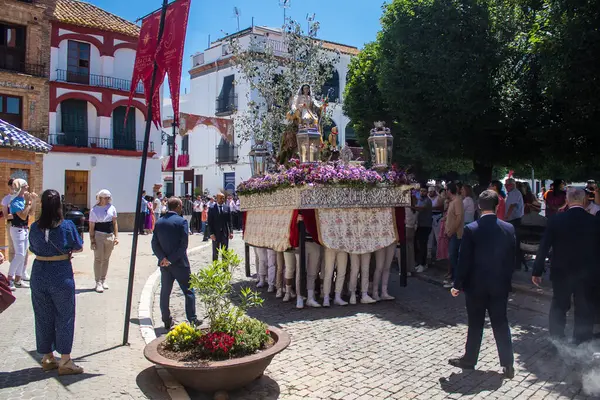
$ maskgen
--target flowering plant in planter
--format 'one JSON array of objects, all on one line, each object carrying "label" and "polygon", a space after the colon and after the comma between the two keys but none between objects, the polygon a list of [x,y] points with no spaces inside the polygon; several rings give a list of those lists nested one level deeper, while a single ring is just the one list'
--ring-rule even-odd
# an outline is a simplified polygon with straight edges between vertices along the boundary
[{"label": "flowering plant in planter", "polygon": [[268,193],[283,188],[289,187],[323,185],[335,185],[355,187],[373,187],[379,185],[403,185],[411,182],[411,178],[407,172],[395,168],[383,174],[367,169],[361,165],[346,164],[341,162],[329,162],[306,164],[302,164],[297,160],[292,160],[287,166],[281,166],[276,173],[251,178],[241,183],[237,189],[237,193],[243,195],[258,193]]},{"label": "flowering plant in planter", "polygon": [[[263,300],[258,292],[253,291],[249,288],[242,288],[238,293],[234,292],[231,282],[233,271],[241,264],[241,260],[233,250],[223,250],[219,251],[223,259],[215,261],[209,266],[191,275],[190,285],[195,291],[200,301],[204,306],[208,321],[208,326],[198,327],[192,327],[186,323],[178,324],[167,336],[164,347],[169,352],[185,352],[185,358],[189,360],[221,360],[240,357],[252,354],[273,344],[267,325],[256,319],[249,317],[245,312],[251,307],[257,307],[263,305]],[[237,297],[237,303],[233,301],[232,297]]]}]

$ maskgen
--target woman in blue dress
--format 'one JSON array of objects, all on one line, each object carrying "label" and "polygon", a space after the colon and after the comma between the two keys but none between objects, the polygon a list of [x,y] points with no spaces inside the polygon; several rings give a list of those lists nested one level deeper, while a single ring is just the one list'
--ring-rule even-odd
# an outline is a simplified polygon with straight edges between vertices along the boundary
[{"label": "woman in blue dress", "polygon": [[[33,266],[30,285],[35,322],[37,352],[43,354],[42,365],[44,371],[58,369],[59,375],[79,374],[83,372],[82,368],[74,364],[70,356],[74,337],[75,305],[75,285],[70,255],[75,252],[81,252],[83,244],[73,222],[63,219],[62,206],[59,193],[54,190],[46,190],[41,196],[41,217],[31,225],[29,239],[31,252],[36,256]],[[54,349],[61,355],[59,362],[54,356]]]}]

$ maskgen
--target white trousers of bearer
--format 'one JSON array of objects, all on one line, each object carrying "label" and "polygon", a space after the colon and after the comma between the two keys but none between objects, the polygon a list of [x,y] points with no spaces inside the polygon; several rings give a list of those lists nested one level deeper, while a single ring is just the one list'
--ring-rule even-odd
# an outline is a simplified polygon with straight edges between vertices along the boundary
[{"label": "white trousers of bearer", "polygon": [[330,295],[334,269],[337,271],[336,279],[335,292],[337,295],[341,295],[343,288],[347,269],[348,257],[348,253],[341,251],[336,251],[325,247],[325,268],[323,280],[323,291],[325,299]]},{"label": "white trousers of bearer", "polygon": [[361,277],[361,294],[367,294],[368,290],[369,282],[369,277],[370,263],[371,253],[364,254],[350,254],[351,266],[351,273],[349,283],[349,290],[351,295],[356,293],[359,270]]},{"label": "white trousers of bearer", "polygon": [[270,287],[275,285],[276,274],[277,268],[277,252],[271,249],[267,249],[267,282]]},{"label": "white trousers of bearer", "polygon": [[396,247],[396,243],[394,243],[389,246],[375,251],[376,267],[373,279],[373,296],[378,299],[379,295],[379,284],[381,283],[381,294],[388,294],[387,289],[389,280],[391,264],[392,263]]},{"label": "white trousers of bearer", "polygon": [[29,234],[29,230],[25,228],[14,227],[10,227],[11,238],[13,242],[14,252],[14,257],[9,266],[8,276],[12,279],[16,276],[22,277],[26,268],[26,259],[28,240]]},{"label": "white trousers of bearer", "polygon": [[265,277],[267,276],[267,272],[268,258],[267,249],[265,248],[259,248],[255,247],[256,266],[258,277],[264,276]]}]

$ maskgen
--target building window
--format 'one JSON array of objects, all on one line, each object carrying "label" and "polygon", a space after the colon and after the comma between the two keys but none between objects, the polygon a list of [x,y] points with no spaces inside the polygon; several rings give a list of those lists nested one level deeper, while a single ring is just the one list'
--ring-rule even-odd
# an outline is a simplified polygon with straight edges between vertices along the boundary
[{"label": "building window", "polygon": [[90,44],[76,41],[69,40],[68,43],[67,77],[67,81],[82,84],[89,84],[89,77],[90,73],[89,69],[90,65]]},{"label": "building window", "polygon": [[23,26],[3,24],[0,24],[0,69],[24,72],[25,66],[26,42],[26,28]]},{"label": "building window", "polygon": [[19,128],[22,128],[22,98],[0,94],[0,118],[9,123]]},{"label": "building window", "polygon": [[125,123],[125,115],[127,111],[127,107],[121,106],[114,109],[113,114],[113,149],[130,150],[136,150],[136,121],[135,117],[136,112],[134,107],[130,107],[129,113],[127,116],[127,120]]},{"label": "building window", "polygon": [[357,136],[352,126],[352,123],[348,123],[348,124],[345,129],[345,140],[349,147],[360,147]]},{"label": "building window", "polygon": [[181,154],[189,154],[189,135],[185,135],[182,139],[181,143]]},{"label": "building window", "polygon": [[338,102],[340,93],[339,76],[338,72],[334,69],[331,77],[327,81],[324,85],[322,89],[322,94],[325,98],[325,96],[329,96],[329,101],[334,102]]},{"label": "building window", "polygon": [[230,75],[224,77],[222,86],[220,94],[217,98],[216,103],[216,116],[224,116],[233,114],[237,107],[237,97],[235,93],[234,81],[235,75]]},{"label": "building window", "polygon": [[60,105],[61,109],[61,119],[63,136],[59,138],[58,144],[70,146],[84,147],[88,147],[88,132],[87,109],[87,101],[74,99],[63,100]]}]

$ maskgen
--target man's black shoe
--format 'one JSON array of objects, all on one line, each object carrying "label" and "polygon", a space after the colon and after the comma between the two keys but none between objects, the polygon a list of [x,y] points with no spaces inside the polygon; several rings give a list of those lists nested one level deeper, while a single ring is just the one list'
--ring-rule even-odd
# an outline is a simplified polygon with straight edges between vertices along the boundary
[{"label": "man's black shoe", "polygon": [[169,331],[173,328],[174,324],[174,322],[173,318],[171,318],[166,322],[164,322],[164,326],[165,330]]},{"label": "man's black shoe", "polygon": [[515,372],[515,370],[513,366],[508,366],[510,367],[503,367],[503,371],[505,378],[510,379],[514,378]]},{"label": "man's black shoe", "polygon": [[450,365],[459,368],[466,370],[471,370],[475,369],[475,365],[467,363],[463,358],[458,358],[456,359],[451,359],[448,361]]}]

